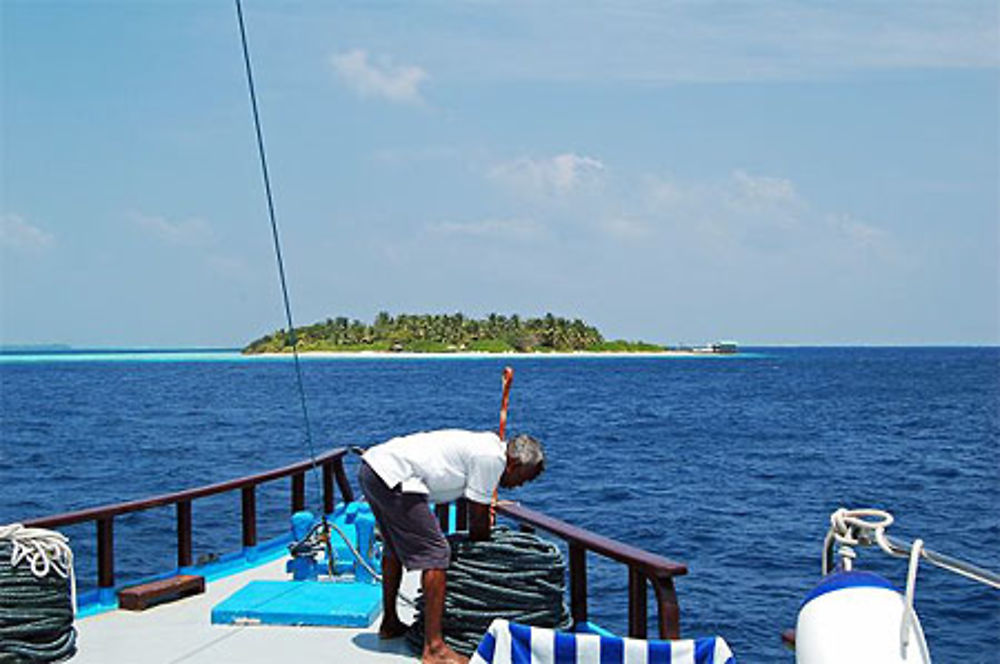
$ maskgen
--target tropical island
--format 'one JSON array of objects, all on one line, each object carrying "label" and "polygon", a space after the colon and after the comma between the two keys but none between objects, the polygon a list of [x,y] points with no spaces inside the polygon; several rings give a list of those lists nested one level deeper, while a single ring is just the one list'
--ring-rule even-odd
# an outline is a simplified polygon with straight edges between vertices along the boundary
[{"label": "tropical island", "polygon": [[[295,348],[300,352],[386,352],[433,353],[476,352],[480,353],[621,352],[666,352],[664,346],[641,341],[606,340],[597,328],[578,318],[572,320],[548,314],[539,318],[522,318],[516,314],[508,316],[492,313],[484,319],[469,318],[460,313],[451,314],[393,315],[380,311],[370,325],[344,317],[330,318],[316,324],[294,328]],[[245,354],[280,353],[291,352],[292,336],[282,329],[255,340],[241,350]]]}]

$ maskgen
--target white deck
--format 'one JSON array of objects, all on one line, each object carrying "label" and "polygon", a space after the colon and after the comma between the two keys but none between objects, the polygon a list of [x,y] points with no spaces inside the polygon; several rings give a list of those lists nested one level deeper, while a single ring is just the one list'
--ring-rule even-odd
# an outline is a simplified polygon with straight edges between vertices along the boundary
[{"label": "white deck", "polygon": [[[72,662],[83,664],[151,663],[220,664],[273,664],[290,661],[328,662],[332,664],[379,664],[412,663],[420,660],[412,655],[404,639],[380,640],[377,635],[378,617],[373,626],[364,629],[323,627],[241,626],[211,625],[211,608],[254,579],[288,579],[282,559],[254,569],[209,583],[204,594],[137,612],[117,610],[76,621],[78,654]],[[412,596],[419,582],[416,575],[406,574],[403,582],[404,592]],[[399,612],[405,622],[412,618],[412,610],[401,602]]]}]

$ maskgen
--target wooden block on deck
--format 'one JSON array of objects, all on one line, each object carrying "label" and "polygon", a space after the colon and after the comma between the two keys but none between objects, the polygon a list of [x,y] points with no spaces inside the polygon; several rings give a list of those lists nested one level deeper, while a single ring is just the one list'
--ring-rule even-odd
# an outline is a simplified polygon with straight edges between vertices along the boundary
[{"label": "wooden block on deck", "polygon": [[141,611],[155,604],[171,601],[192,595],[203,593],[205,589],[205,581],[203,576],[189,575],[179,575],[173,577],[131,587],[120,590],[118,594],[120,608],[128,610]]}]

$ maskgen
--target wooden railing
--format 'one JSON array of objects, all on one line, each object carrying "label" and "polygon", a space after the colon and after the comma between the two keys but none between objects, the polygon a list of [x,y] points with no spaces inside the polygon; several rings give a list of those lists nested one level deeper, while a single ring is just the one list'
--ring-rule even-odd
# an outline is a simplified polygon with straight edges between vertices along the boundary
[{"label": "wooden railing", "polygon": [[[518,522],[522,529],[541,529],[562,539],[568,545],[571,616],[576,625],[588,622],[587,551],[623,563],[628,569],[628,632],[633,638],[645,638],[647,630],[647,586],[652,585],[657,603],[659,638],[679,638],[679,607],[672,578],[688,573],[685,565],[583,529],[515,503],[499,503],[497,513]],[[31,527],[52,528],[91,521],[96,523],[98,587],[103,590],[114,588],[114,518],[125,514],[171,505],[176,506],[177,567],[187,567],[192,565],[192,502],[197,499],[237,490],[241,492],[243,547],[253,547],[257,545],[256,486],[290,476],[290,512],[300,511],[305,508],[305,475],[315,465],[311,459],[291,465],[237,479],[170,494],[29,520],[24,525]],[[344,470],[343,459],[348,450],[339,447],[317,457],[314,463],[322,469],[323,510],[332,513],[336,503],[334,489],[335,482],[344,502],[352,502],[354,495]],[[468,505],[463,499],[455,502],[455,520],[458,530],[467,529]],[[436,509],[444,531],[448,530],[450,505],[439,505]]]},{"label": "wooden railing", "polygon": [[[628,634],[634,638],[647,638],[647,584],[652,585],[657,603],[659,637],[663,639],[675,639],[680,637],[680,614],[673,578],[688,573],[685,565],[572,525],[516,503],[501,502],[497,507],[497,513],[519,522],[523,529],[541,529],[562,539],[567,544],[569,556],[570,612],[575,626],[588,622],[588,605],[586,553],[589,551],[624,564],[628,569]],[[464,499],[455,503],[456,525],[459,530],[467,529],[468,509]],[[436,506],[437,515],[443,530],[447,530],[449,518],[449,505]]]},{"label": "wooden railing", "polygon": [[[256,487],[261,484],[291,476],[290,511],[295,512],[305,508],[305,474],[314,467],[314,460],[307,460],[287,466],[233,480],[140,500],[93,508],[25,521],[28,527],[52,528],[91,521],[96,522],[98,589],[114,588],[114,518],[126,514],[171,505],[176,505],[177,564],[178,568],[192,566],[192,500],[237,490],[241,491],[242,521],[242,541],[244,548],[257,546]],[[353,491],[344,470],[343,459],[347,452],[345,448],[337,448],[317,457],[315,463],[322,471],[323,508],[328,514],[335,509],[334,482],[338,487],[345,502],[353,501]]]}]

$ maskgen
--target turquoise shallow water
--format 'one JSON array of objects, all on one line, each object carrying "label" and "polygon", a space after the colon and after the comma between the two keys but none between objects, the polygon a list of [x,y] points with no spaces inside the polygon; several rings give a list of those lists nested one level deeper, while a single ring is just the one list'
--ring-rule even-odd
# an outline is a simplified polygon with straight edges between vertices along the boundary
[{"label": "turquoise shallow water", "polygon": [[236,350],[198,350],[194,351],[180,350],[111,350],[43,352],[0,352],[0,364],[37,364],[70,363],[119,362],[131,363],[140,362],[224,362],[249,361],[260,359],[242,355]]},{"label": "turquoise shallow water", "polygon": [[[995,348],[771,349],[724,361],[667,361],[651,358],[310,358],[302,364],[316,448],[376,442],[403,432],[449,426],[494,429],[503,364],[516,368],[510,427],[534,433],[546,443],[551,462],[543,479],[508,495],[565,520],[688,563],[690,574],[678,582],[683,631],[689,635],[722,633],[744,662],[793,661],[780,646],[779,632],[794,625],[798,603],[818,579],[820,550],[829,513],[841,505],[882,507],[895,513],[898,537],[923,537],[929,547],[1000,570],[1000,350]],[[201,485],[297,461],[307,456],[293,369],[287,360],[245,359],[233,353],[141,354],[0,358],[0,523]],[[919,575],[917,602],[936,662],[994,662],[1000,649],[1000,593],[926,566]],[[173,512],[157,510],[116,520],[116,576],[123,581],[173,565]],[[195,502],[195,556],[239,548],[239,495]],[[591,615],[614,630],[625,630],[627,576],[622,568],[591,557]],[[287,486],[283,481],[260,491],[261,536],[286,528]],[[93,525],[67,528],[77,551],[82,584],[93,584]],[[906,565],[866,550],[860,563],[902,585]],[[310,502],[317,502],[313,477],[307,478]]]}]

